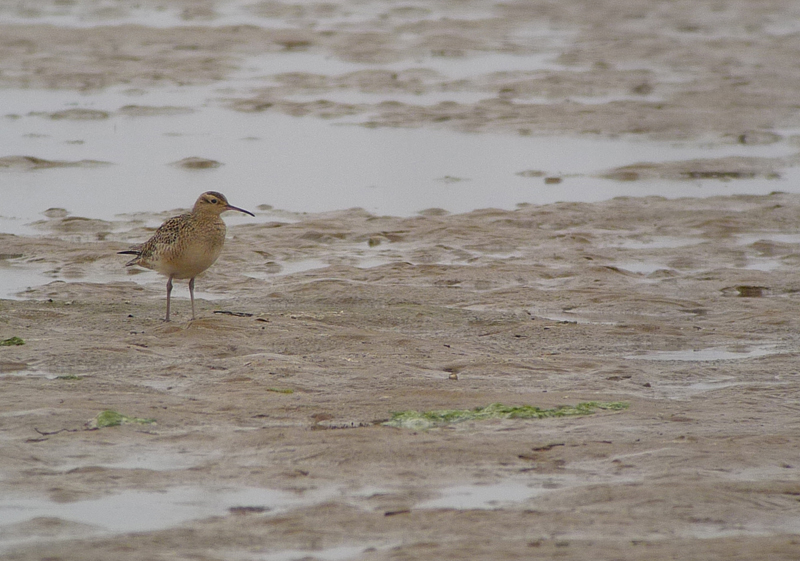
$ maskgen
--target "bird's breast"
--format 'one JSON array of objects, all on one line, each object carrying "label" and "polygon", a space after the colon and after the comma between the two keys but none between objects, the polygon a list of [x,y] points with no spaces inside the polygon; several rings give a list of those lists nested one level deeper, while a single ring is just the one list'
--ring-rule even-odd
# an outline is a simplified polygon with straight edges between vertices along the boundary
[{"label": "bird's breast", "polygon": [[199,224],[190,235],[184,235],[170,250],[166,252],[158,270],[164,274],[171,275],[178,279],[192,278],[209,268],[218,258],[224,245],[226,230],[223,222],[220,219],[218,223]]}]

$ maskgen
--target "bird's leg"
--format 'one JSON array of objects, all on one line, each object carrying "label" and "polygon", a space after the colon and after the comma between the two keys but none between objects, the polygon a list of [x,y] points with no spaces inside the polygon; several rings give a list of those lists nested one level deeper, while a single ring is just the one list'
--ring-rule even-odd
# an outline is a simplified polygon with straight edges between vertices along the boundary
[{"label": "bird's leg", "polygon": [[192,311],[192,320],[196,319],[195,318],[194,295],[194,283],[195,279],[196,278],[192,277],[189,282],[189,286],[190,296]]},{"label": "bird's leg", "polygon": [[166,287],[167,289],[167,300],[166,313],[165,322],[170,322],[170,297],[173,286],[172,283],[173,275],[169,275]]}]

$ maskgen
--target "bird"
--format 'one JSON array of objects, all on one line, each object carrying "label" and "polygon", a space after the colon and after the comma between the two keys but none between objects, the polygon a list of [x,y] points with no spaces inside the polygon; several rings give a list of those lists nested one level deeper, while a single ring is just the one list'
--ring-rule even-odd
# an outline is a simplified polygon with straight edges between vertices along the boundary
[{"label": "bird", "polygon": [[125,264],[126,267],[136,265],[154,270],[168,277],[166,286],[167,292],[165,323],[170,321],[170,298],[174,279],[189,279],[189,287],[192,310],[192,319],[195,320],[194,291],[195,277],[214,264],[221,252],[226,237],[226,226],[220,216],[223,212],[231,210],[255,216],[252,212],[230,205],[224,194],[214,191],[209,191],[200,195],[191,212],[179,215],[166,220],[146,242],[117,253],[136,256]]}]

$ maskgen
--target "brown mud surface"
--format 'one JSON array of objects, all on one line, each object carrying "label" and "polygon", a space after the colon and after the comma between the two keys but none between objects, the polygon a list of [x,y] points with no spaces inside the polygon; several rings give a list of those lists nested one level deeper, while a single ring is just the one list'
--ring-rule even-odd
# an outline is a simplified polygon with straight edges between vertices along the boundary
[{"label": "brown mud surface", "polygon": [[[163,324],[165,284],[152,272],[131,271],[129,281],[114,280],[126,259],[116,253],[152,233],[137,220],[94,221],[54,210],[38,224],[38,238],[0,234],[0,258],[43,270],[59,279],[0,303],[0,405],[0,523],[0,553],[8,560],[193,559],[796,559],[800,550],[800,335],[800,195],[777,194],[694,199],[621,198],[595,204],[567,203],[452,215],[432,208],[413,217],[375,216],[359,209],[287,216],[285,221],[231,227],[220,261],[198,280],[198,319],[191,321],[188,298],[173,301],[174,322]],[[549,26],[569,34],[559,61],[576,69],[502,73],[458,81],[422,67],[393,74],[375,71],[328,76],[285,74],[281,83],[245,96],[232,92],[231,109],[327,117],[362,114],[371,126],[445,126],[468,132],[638,134],[650,137],[767,144],[799,124],[800,34],[780,25],[799,16],[797,2],[608,2],[496,3],[485,18],[462,19],[464,3],[386,4],[372,20],[348,24],[325,23],[360,5],[254,3],[254,14],[299,22],[297,28],[98,26],[76,30],[36,23],[0,25],[2,86],[89,89],[121,84],[141,88],[222,81],[244,57],[266,52],[318,52],[343,60],[391,62],[426,54],[455,59],[480,53],[531,54],[538,45],[515,39],[526,26]],[[628,409],[574,417],[468,421],[424,430],[384,426],[394,411],[474,408],[495,403],[548,407],[589,401],[629,403]],[[716,178],[767,177],[794,163],[794,158],[732,159],[630,166],[608,171],[620,180]],[[469,105],[343,104],[323,99],[332,90],[389,92],[394,91],[491,91],[498,98]],[[219,501],[145,530],[133,522],[150,510],[153,519],[206,497]],[[221,2],[160,2],[183,10],[186,20],[213,21]],[[87,423],[106,409],[155,423],[96,428]],[[557,101],[562,95],[627,97],[596,105]],[[469,490],[463,509],[437,500]],[[285,493],[283,505],[262,498],[264,488]],[[525,96],[553,97],[552,105],[525,104]],[[320,95],[313,103],[286,100],[297,93]],[[82,505],[97,505],[95,517],[78,513]],[[34,165],[36,161],[10,158],[7,165]],[[498,500],[474,499],[487,489]]]}]

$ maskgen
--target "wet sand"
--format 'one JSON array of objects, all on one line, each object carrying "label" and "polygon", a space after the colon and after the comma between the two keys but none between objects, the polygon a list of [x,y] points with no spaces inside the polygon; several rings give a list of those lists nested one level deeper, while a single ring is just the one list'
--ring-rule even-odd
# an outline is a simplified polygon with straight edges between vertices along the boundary
[{"label": "wet sand", "polygon": [[[151,272],[124,272],[118,251],[147,237],[163,214],[99,220],[52,210],[37,226],[40,236],[0,234],[0,262],[55,277],[0,303],[0,341],[18,337],[25,345],[0,346],[0,474],[0,550],[6,559],[484,559],[556,557],[567,559],[795,559],[800,546],[797,295],[800,254],[800,194],[700,198],[625,197],[597,203],[561,203],[453,214],[435,208],[407,217],[377,215],[358,209],[308,214],[286,212],[265,223],[232,225],[220,261],[197,281],[199,320],[190,320],[186,286],[175,287],[174,322],[163,324],[165,281]],[[358,19],[354,6],[257,4],[257,14],[295,24],[291,29],[212,25],[225,4],[168,2],[194,27],[95,26],[80,30],[34,23],[0,26],[3,86],[49,88],[157,87],[165,81],[191,84],[223,80],[241,57],[266,52],[322,52],[336,60],[391,64],[415,55],[457,59],[478,54],[532,54],[542,46],[519,29],[545,27],[570,34],[558,60],[575,69],[485,75],[485,81],[444,79],[439,72],[341,74],[337,79],[287,74],[282,84],[261,92],[232,93],[230,111],[275,111],[323,119],[355,114],[370,126],[444,127],[473,132],[627,134],[725,144],[770,143],[797,126],[798,30],[785,27],[795,3],[776,1],[765,4],[674,3],[655,10],[650,2],[596,3],[564,2],[533,10],[527,2],[497,5],[477,20],[455,3],[377,9],[374,18]],[[425,430],[384,426],[393,412],[475,408],[497,403],[548,408],[588,402],[626,402],[626,409],[573,417],[468,421]],[[792,157],[676,162],[608,170],[618,181],[721,181],[781,174],[795,163]],[[515,99],[429,106],[290,101],[292,95],[323,95],[330,90],[408,91],[410,87],[503,93]],[[645,96],[604,103],[525,104],[524,96]],[[151,422],[96,428],[88,422],[106,409]]]}]

